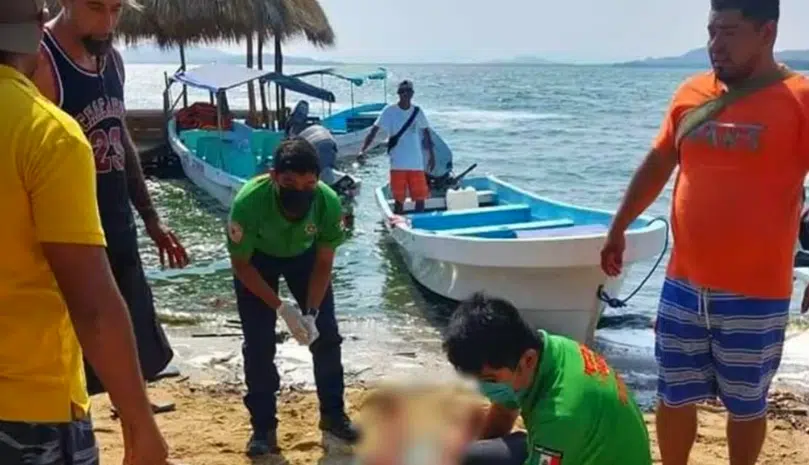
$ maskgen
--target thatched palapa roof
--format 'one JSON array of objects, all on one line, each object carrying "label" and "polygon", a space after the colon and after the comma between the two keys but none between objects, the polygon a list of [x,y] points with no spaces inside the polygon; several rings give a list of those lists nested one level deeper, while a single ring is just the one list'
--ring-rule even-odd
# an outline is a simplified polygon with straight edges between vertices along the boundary
[{"label": "thatched palapa roof", "polygon": [[[324,12],[317,0],[139,0],[141,11],[126,7],[122,13],[116,36],[130,45],[143,40],[154,40],[163,48],[200,43],[207,43],[219,41],[232,42],[243,40],[252,34],[267,41],[272,36],[284,41],[301,36],[317,46],[332,46],[336,37]],[[52,15],[57,14],[61,8],[57,0],[46,0]]]}]

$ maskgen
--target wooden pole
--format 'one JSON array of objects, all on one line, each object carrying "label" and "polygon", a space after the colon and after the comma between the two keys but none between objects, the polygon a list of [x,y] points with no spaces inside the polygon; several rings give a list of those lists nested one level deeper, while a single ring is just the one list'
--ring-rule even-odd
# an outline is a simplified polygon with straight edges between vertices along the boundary
[{"label": "wooden pole", "polygon": [[[251,81],[248,85],[248,98],[249,102],[248,121],[255,115],[256,106],[255,105],[255,89],[254,82]],[[251,69],[253,68],[254,59],[253,42],[253,33],[251,30],[247,37],[247,67]]]},{"label": "wooden pole", "polygon": [[[179,48],[181,63],[181,67],[183,71],[187,71],[184,43],[180,43]],[[184,107],[188,107],[187,87],[184,83],[183,88],[183,99]]]},{"label": "wooden pole", "polygon": [[[263,120],[262,125],[265,128],[269,128],[270,121],[269,120],[269,113],[267,105],[266,87],[263,83],[259,82],[259,87],[261,103],[262,115]],[[258,40],[258,54],[257,58],[258,62],[258,69],[263,70],[264,38],[263,33],[260,33]]]},{"label": "wooden pole", "polygon": [[[286,108],[285,95],[284,89],[277,85],[276,84],[277,99],[276,97],[277,107],[277,113],[276,117],[279,123],[279,129],[284,127],[286,122],[286,116],[285,112]],[[274,38],[274,71],[279,74],[283,74],[283,57],[280,37],[277,34]]]}]

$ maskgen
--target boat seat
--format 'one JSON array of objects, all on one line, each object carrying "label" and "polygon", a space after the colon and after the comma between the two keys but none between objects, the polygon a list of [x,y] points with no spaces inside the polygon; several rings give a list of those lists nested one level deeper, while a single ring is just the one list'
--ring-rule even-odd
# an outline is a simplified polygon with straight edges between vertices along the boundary
[{"label": "boat seat", "polygon": [[518,238],[530,238],[553,237],[561,237],[579,235],[600,234],[608,231],[607,226],[602,224],[586,224],[584,225],[578,225],[569,227],[565,227],[553,229],[534,229],[517,231],[516,233]]},{"label": "boat seat", "polygon": [[[438,210],[444,210],[446,207],[446,201],[445,197],[429,197],[425,203],[425,210],[429,211]],[[497,197],[496,192],[489,190],[478,190],[477,192],[479,205],[487,205],[496,203]],[[413,213],[415,209],[415,205],[411,198],[408,197],[404,204],[404,210],[408,213]],[[395,203],[392,199],[387,202],[390,209],[393,209]]]},{"label": "boat seat", "polygon": [[191,129],[189,130],[183,130],[179,133],[179,137],[182,142],[188,149],[192,151],[197,150],[198,146],[198,143],[201,138],[206,138],[211,137],[216,135],[217,133],[209,130],[199,129]]},{"label": "boat seat", "polygon": [[214,167],[221,169],[225,169],[225,155],[230,149],[227,147],[228,143],[216,136],[211,136],[210,134],[204,137],[198,137],[196,145],[196,153],[199,158]]},{"label": "boat seat", "polygon": [[256,167],[256,161],[254,156],[248,151],[240,150],[238,144],[233,141],[222,140],[217,137],[204,137],[199,139],[198,144],[197,155],[204,161],[214,167],[236,176],[244,178],[249,178],[255,175]]},{"label": "boat seat", "polygon": [[284,138],[284,133],[280,132],[264,130],[254,130],[250,135],[250,144],[251,150],[256,157],[271,159],[276,149]]},{"label": "boat seat", "polygon": [[564,219],[537,221],[507,224],[498,224],[486,226],[464,228],[450,229],[438,231],[435,233],[442,236],[474,236],[495,238],[500,237],[514,237],[513,233],[523,230],[536,230],[567,227],[575,224],[572,220],[564,218]]},{"label": "boat seat", "polygon": [[531,220],[531,207],[527,204],[508,204],[471,209],[412,214],[410,218],[413,229],[442,230],[474,227],[495,224],[501,225],[512,223],[526,222]]}]

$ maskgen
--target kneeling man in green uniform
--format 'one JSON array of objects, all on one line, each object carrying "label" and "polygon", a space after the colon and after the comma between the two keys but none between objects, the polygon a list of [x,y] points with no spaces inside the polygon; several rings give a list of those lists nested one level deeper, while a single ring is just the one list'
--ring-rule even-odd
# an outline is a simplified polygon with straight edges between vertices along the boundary
[{"label": "kneeling man in green uniform", "polygon": [[[276,396],[280,381],[274,358],[276,351],[274,330],[278,314],[284,318],[298,341],[308,345],[313,356],[314,374],[320,406],[320,429],[353,444],[359,436],[344,410],[344,386],[340,336],[335,315],[331,278],[335,250],[345,239],[341,203],[336,193],[319,179],[320,167],[318,155],[313,145],[301,138],[283,141],[274,154],[272,173],[250,179],[233,200],[228,227],[228,244],[234,275],[234,286],[244,339],[243,346],[244,366],[247,391],[244,401],[250,415],[253,432],[247,447],[248,456],[260,456],[277,450]],[[302,312],[283,302],[278,295],[279,279],[282,275]],[[309,322],[309,328],[294,323]],[[297,334],[302,329],[307,335]]]},{"label": "kneeling man in green uniform", "polygon": [[[479,439],[468,446],[461,463],[468,465],[651,465],[652,461],[648,434],[642,414],[630,393],[617,373],[609,367],[603,358],[585,346],[567,338],[531,329],[510,303],[478,293],[462,303],[452,316],[445,336],[444,347],[450,361],[457,370],[478,380],[481,392],[491,401]],[[512,432],[518,414],[522,417],[528,433]]]}]

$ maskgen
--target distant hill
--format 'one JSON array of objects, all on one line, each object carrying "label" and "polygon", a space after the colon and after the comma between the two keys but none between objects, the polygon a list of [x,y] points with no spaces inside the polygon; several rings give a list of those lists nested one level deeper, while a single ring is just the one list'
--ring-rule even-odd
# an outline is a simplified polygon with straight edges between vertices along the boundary
[{"label": "distant hill", "polygon": [[[707,50],[705,47],[691,50],[682,55],[673,57],[649,58],[627,62],[617,63],[612,66],[620,67],[671,67],[694,68],[706,68],[710,66],[710,62]],[[809,69],[809,50],[786,50],[784,51],[776,52],[776,58],[780,61],[795,69]]]},{"label": "distant hill", "polygon": [[[135,47],[120,48],[124,62],[131,64],[179,64],[180,57],[178,49],[172,49],[162,50],[155,46],[149,45],[142,45]],[[211,48],[195,48],[187,48],[185,52],[187,64],[227,63],[234,64],[244,64],[246,60],[244,55],[237,54]],[[321,61],[303,57],[284,56],[284,63],[290,65],[313,65],[332,66],[340,63],[328,61]],[[274,59],[273,54],[264,54],[264,64],[272,64]]]},{"label": "distant hill", "polygon": [[516,65],[554,65],[558,63],[539,57],[528,55],[521,55],[510,58],[504,58],[486,61],[481,64]]}]

